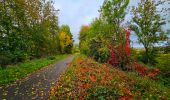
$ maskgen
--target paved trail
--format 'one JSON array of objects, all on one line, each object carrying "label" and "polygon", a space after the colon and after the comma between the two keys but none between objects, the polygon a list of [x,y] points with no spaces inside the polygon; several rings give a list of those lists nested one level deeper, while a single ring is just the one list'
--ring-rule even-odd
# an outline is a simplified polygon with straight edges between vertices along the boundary
[{"label": "paved trail", "polygon": [[57,80],[60,74],[68,67],[67,65],[72,61],[74,57],[72,56],[69,57],[63,60],[59,61],[58,60],[55,64],[48,66],[48,67],[41,70],[37,72],[22,80],[10,85],[11,86],[1,87],[0,88],[0,100],[32,100],[30,99],[37,100],[47,100],[49,96],[49,91],[50,89],[54,84]]}]

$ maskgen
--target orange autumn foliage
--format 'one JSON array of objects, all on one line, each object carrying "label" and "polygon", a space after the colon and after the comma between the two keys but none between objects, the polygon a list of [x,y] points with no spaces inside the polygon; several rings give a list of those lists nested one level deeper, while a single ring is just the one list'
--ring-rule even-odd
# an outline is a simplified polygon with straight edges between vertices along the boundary
[{"label": "orange autumn foliage", "polygon": [[91,87],[92,85],[88,83],[84,84],[81,86],[83,89],[87,89]]},{"label": "orange autumn foliage", "polygon": [[96,82],[97,79],[96,78],[94,75],[90,75],[90,79],[92,82]]}]

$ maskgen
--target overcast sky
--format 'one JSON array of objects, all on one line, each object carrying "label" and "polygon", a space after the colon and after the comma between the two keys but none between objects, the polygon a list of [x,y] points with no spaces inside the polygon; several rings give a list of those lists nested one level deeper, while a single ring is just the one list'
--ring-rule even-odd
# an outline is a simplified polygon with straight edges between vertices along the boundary
[{"label": "overcast sky", "polygon": [[98,9],[99,11],[101,4],[102,6],[103,0],[55,0],[55,7],[56,9],[60,9],[59,16],[59,22],[60,26],[62,24],[68,24],[70,26],[71,30],[72,34],[73,32],[73,36],[76,44],[77,42],[78,44],[78,36],[80,28],[83,25],[87,25],[91,23],[94,18],[99,16]]},{"label": "overcast sky", "polygon": [[[104,0],[54,0],[56,9],[60,9],[59,14],[59,23],[60,25],[65,24],[69,25],[71,29],[72,34],[73,32],[73,37],[75,41],[75,43],[77,43],[79,42],[78,37],[79,32],[82,25],[86,25],[90,24],[93,20],[94,18],[99,16],[99,12],[98,11],[103,3]],[[133,6],[138,4],[136,3],[140,0],[130,0],[130,2],[129,6]],[[129,20],[131,17],[129,13],[124,20]],[[135,36],[131,36],[131,39],[136,40],[136,38]],[[138,44],[134,43],[133,46],[139,46]]]}]

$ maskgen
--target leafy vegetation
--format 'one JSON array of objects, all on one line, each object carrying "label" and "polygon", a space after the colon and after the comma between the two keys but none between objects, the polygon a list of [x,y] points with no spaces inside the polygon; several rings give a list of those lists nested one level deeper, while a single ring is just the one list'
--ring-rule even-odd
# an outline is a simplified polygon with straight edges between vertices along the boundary
[{"label": "leafy vegetation", "polygon": [[[164,7],[160,8],[163,5],[169,1],[164,1],[140,0],[137,6],[133,7],[131,11],[132,13],[132,20],[128,23],[123,23],[125,18],[127,9],[130,0],[105,0],[100,10],[100,16],[93,21],[89,26],[82,26],[79,36],[80,42],[80,52],[94,59],[99,62],[106,63],[112,65],[113,67],[117,67],[124,71],[128,73],[135,73],[141,77],[133,75],[129,77],[133,77],[138,81],[140,81],[138,85],[132,83],[132,87],[141,87],[143,88],[138,88],[141,93],[138,94],[138,91],[133,92],[137,95],[133,95],[133,99],[155,99],[160,98],[158,99],[170,98],[167,95],[163,97],[159,98],[161,96],[152,94],[158,93],[156,91],[158,88],[159,92],[164,91],[159,87],[164,87],[169,86],[169,67],[168,63],[169,59],[169,54],[167,54],[169,49],[169,45],[168,32],[161,27],[167,23],[166,15],[162,14],[162,12],[168,12],[168,10],[164,10]],[[117,92],[114,92],[114,98],[109,98],[112,89],[105,87],[101,89],[97,87],[92,89],[93,93],[89,96],[90,98],[107,99],[118,99],[119,96]],[[131,49],[130,40],[131,31],[134,31],[137,36],[138,42],[142,44],[145,47],[141,49]],[[148,84],[150,87],[149,89],[142,89]],[[128,100],[128,95],[127,97],[122,95],[125,100]],[[166,45],[164,47],[158,46],[160,44]],[[153,92],[151,87],[153,86],[155,90],[154,92]],[[105,96],[106,90],[108,93],[106,97]],[[95,66],[91,65],[89,69]],[[99,97],[95,97],[99,94]],[[113,76],[112,74],[108,76]]]},{"label": "leafy vegetation", "polygon": [[[54,9],[54,4],[52,0],[29,0],[31,1],[25,0],[2,0],[4,1],[0,1],[0,65],[1,67],[5,67],[6,65],[21,62],[35,58],[39,58],[45,56],[54,55],[62,53],[71,53],[73,41],[71,33],[68,26],[67,25],[59,27],[58,22],[58,14],[57,16],[58,10]],[[64,33],[68,34],[67,38],[67,41],[63,41],[59,39],[59,34],[60,30],[66,32]],[[67,47],[69,52],[63,52],[63,48],[62,44],[68,44],[67,42],[68,40],[71,46]]]},{"label": "leafy vegetation", "polygon": [[170,64],[169,66],[170,58],[170,54],[160,54],[157,58],[156,56],[157,65],[155,66],[161,70],[160,76],[160,80],[162,80],[163,81],[165,85],[170,86],[169,82],[170,84],[170,77],[169,79],[170,75]]},{"label": "leafy vegetation", "polygon": [[[128,9],[130,0],[104,0],[103,4],[99,10],[100,16],[96,18],[88,25],[83,25],[80,30],[79,35],[79,45],[77,44],[73,45],[74,42],[70,27],[67,25],[63,25],[59,26],[58,21],[58,10],[55,9],[54,4],[54,0],[1,0],[0,3],[0,85],[5,85],[23,78],[27,76],[33,72],[51,64],[58,60],[67,57],[63,54],[79,53],[79,52],[85,56],[78,55],[70,65],[67,71],[60,78],[54,87],[51,88],[50,95],[50,99],[111,99],[115,100],[147,99],[155,100],[159,99],[163,100],[170,99],[170,88],[170,68],[169,64],[170,58],[169,50],[170,44],[168,35],[170,31],[163,28],[163,25],[167,24],[169,20],[166,13],[169,13],[170,9],[164,7],[164,4],[170,4],[170,1],[154,0],[139,0],[139,4]],[[145,47],[140,49],[131,48],[131,38],[132,30],[137,36],[137,41]],[[128,23],[125,19],[127,13],[132,13],[132,18]]]},{"label": "leafy vegetation", "polygon": [[160,54],[162,55],[158,55],[160,56],[156,58],[157,60],[157,65],[156,66],[165,74],[169,73],[170,69],[170,64],[169,66],[170,58],[170,54]]},{"label": "leafy vegetation", "polygon": [[132,12],[134,15],[132,22],[131,29],[134,30],[138,38],[139,43],[142,43],[145,49],[145,52],[143,57],[144,59],[144,63],[149,63],[153,64],[155,62],[154,59],[155,49],[154,51],[155,44],[161,41],[165,41],[167,36],[167,33],[163,31],[162,26],[162,25],[166,24],[165,22],[165,18],[162,18],[160,14],[158,13],[157,6],[159,6],[160,5],[156,2],[148,0],[141,0],[141,1],[137,7],[133,7]]},{"label": "leafy vegetation", "polygon": [[127,100],[132,99],[169,99],[169,89],[162,84],[158,82],[147,77],[142,77],[138,75],[134,72],[125,72],[111,66],[107,64],[100,64],[96,62],[90,58],[88,58],[85,56],[80,55],[76,57],[67,70],[64,75],[61,76],[59,80],[54,87],[51,88],[50,97],[50,99],[54,100],[57,99],[108,99],[106,100],[113,99],[123,99]]},{"label": "leafy vegetation", "polygon": [[[91,57],[100,62],[110,62],[107,60],[112,59],[114,59],[113,55],[115,55],[118,57],[119,57],[117,61],[118,61],[117,65],[120,66],[125,67],[126,63],[126,59],[125,58],[127,57],[126,52],[124,47],[129,41],[127,37],[126,38],[127,33],[123,28],[121,25],[121,24],[124,19],[125,15],[125,11],[128,5],[129,1],[130,0],[121,0],[117,1],[111,0],[105,0],[101,8],[100,13],[100,17],[95,19],[89,26],[83,26],[81,29],[79,38],[80,40],[80,48],[81,52]],[[122,56],[119,55],[121,54]]]},{"label": "leafy vegetation", "polygon": [[66,55],[58,55],[56,56],[52,56],[45,58],[38,59],[30,61],[16,65],[11,65],[9,66],[5,69],[0,69],[0,85],[10,84],[8,83],[10,83],[21,79],[36,71],[41,69],[42,68],[54,63],[55,62],[64,58],[68,56]]}]

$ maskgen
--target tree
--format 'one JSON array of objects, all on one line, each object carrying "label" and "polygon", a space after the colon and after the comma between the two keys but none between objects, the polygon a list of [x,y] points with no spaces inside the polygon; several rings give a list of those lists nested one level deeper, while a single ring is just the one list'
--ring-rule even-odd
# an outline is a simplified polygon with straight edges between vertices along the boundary
[{"label": "tree", "polygon": [[107,23],[112,25],[113,29],[113,31],[111,29],[111,32],[113,32],[113,35],[114,40],[117,39],[121,37],[122,30],[120,26],[121,26],[122,21],[123,21],[126,14],[125,11],[129,3],[129,0],[105,0],[102,6],[100,11],[102,19],[105,19],[103,20],[107,22]]},{"label": "tree", "polygon": [[80,53],[79,46],[79,44],[74,44],[73,47],[73,53]]},{"label": "tree", "polygon": [[[64,32],[66,35],[66,36],[70,38],[69,40],[73,41],[71,42],[69,42],[71,43],[64,48],[64,50],[65,48],[64,53],[71,53],[72,52],[73,44],[74,41],[73,38],[70,28],[68,25],[62,25],[59,30],[61,34],[62,33]],[[63,52],[61,48],[62,54]],[[66,40],[65,42],[67,42]]]},{"label": "tree", "polygon": [[83,53],[88,54],[88,50],[90,54],[90,49],[93,49],[88,47],[90,47],[90,42],[93,38],[94,41],[94,37],[96,40],[98,37],[102,37],[102,43],[106,45],[107,47],[107,45],[110,41],[109,42],[110,35],[108,35],[109,33],[109,31],[111,27],[108,25],[110,24],[108,24],[99,18],[96,18],[89,26],[85,25],[81,27],[79,34],[79,38],[80,42],[79,43],[80,51]]},{"label": "tree", "polygon": [[88,42],[88,37],[87,36],[90,29],[90,27],[88,26],[84,26],[86,25],[82,26],[81,27],[79,34],[79,38],[80,42],[79,41],[79,46],[81,53],[86,54],[87,54],[88,49],[87,40]]},{"label": "tree", "polygon": [[1,66],[1,62],[6,62],[6,64],[11,63],[15,63],[23,61],[36,57],[40,57],[48,55],[56,54],[57,51],[59,51],[59,42],[58,35],[59,31],[58,22],[58,17],[54,8],[52,0],[2,0],[0,2],[0,60],[1,60],[0,64]]},{"label": "tree", "polygon": [[[130,0],[105,0],[101,8],[100,13],[101,13],[100,18],[109,25],[106,26],[109,26],[107,34],[107,35],[112,38],[107,38],[104,40],[108,39],[110,40],[107,45],[110,50],[110,55],[113,56],[109,59],[114,59],[115,57],[119,59],[119,64],[118,62],[117,66],[121,66],[122,68],[126,67],[127,62],[128,64],[129,58],[127,54],[126,56],[126,52],[124,48],[126,47],[127,40],[126,37],[126,33],[124,29],[124,27],[122,27],[122,23],[124,20],[125,15],[126,17],[126,8],[128,7],[129,1]],[[112,63],[116,60],[110,60]]]},{"label": "tree", "polygon": [[93,58],[97,61],[102,62],[106,62],[109,57],[109,51],[107,47],[110,39],[109,39],[108,35],[109,31],[109,24],[108,24],[99,18],[97,18],[88,26],[82,26],[80,31],[79,36],[80,41],[79,45],[81,53],[85,54]]},{"label": "tree", "polygon": [[132,12],[134,15],[133,20],[132,18],[132,23],[131,28],[136,34],[138,38],[139,43],[142,43],[145,49],[145,59],[146,59],[145,63],[150,63],[152,62],[154,57],[153,58],[155,44],[166,39],[166,33],[164,32],[163,31],[161,26],[165,24],[164,20],[157,11],[157,6],[158,6],[154,1],[148,0],[141,0],[141,1],[138,5],[138,7],[133,7]]},{"label": "tree", "polygon": [[61,53],[64,53],[62,54],[67,53],[71,53],[72,51],[73,40],[72,39],[66,32],[61,32],[59,35],[60,45],[61,49]]},{"label": "tree", "polygon": [[70,27],[67,25],[62,25],[60,28],[60,32],[66,32],[68,36],[69,35],[72,39],[72,34],[70,30]]},{"label": "tree", "polygon": [[45,51],[42,52],[47,52],[47,54],[51,54],[58,53],[59,51],[59,39],[58,35],[59,33],[58,18],[57,13],[51,2],[50,3],[49,1],[45,3],[44,6],[43,11],[43,15],[42,19],[43,18],[42,22],[43,34],[45,38],[46,43],[45,41],[44,46]]}]

